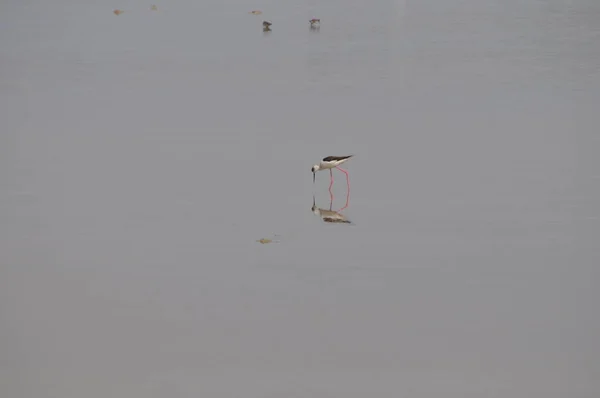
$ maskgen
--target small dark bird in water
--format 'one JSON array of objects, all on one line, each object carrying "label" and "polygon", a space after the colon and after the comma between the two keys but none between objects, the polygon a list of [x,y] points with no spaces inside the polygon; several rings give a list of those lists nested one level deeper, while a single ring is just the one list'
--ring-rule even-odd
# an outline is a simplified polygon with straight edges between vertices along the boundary
[{"label": "small dark bird in water", "polygon": [[273,24],[271,22],[267,21],[263,21],[263,27],[266,28],[271,28],[269,27]]},{"label": "small dark bird in water", "polygon": [[320,19],[316,18],[314,18],[309,21],[310,23],[311,28],[319,27],[320,25]]}]

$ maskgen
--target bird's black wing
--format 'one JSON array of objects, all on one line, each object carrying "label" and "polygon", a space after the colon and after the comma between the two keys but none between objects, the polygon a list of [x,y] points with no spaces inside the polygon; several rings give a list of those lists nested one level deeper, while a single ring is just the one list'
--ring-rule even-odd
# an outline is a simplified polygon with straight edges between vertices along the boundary
[{"label": "bird's black wing", "polygon": [[344,160],[352,157],[354,155],[349,155],[347,156],[330,156],[323,158],[324,163],[325,162],[336,161]]}]

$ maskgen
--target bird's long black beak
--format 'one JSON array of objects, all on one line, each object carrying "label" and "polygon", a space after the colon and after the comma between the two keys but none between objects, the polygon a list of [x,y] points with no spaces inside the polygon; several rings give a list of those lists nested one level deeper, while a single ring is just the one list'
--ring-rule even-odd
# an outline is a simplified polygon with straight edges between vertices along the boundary
[{"label": "bird's long black beak", "polygon": [[313,185],[315,182],[316,174],[317,173],[313,172]]}]

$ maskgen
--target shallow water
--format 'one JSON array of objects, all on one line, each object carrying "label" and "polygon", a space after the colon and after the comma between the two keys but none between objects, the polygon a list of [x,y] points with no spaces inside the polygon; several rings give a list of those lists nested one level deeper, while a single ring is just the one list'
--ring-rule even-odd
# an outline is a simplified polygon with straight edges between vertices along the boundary
[{"label": "shallow water", "polygon": [[[596,1],[404,1],[375,3],[335,0],[302,2],[181,1],[158,4],[130,1],[112,5],[12,0],[1,6],[0,22],[0,114],[5,131],[0,137],[0,346],[0,392],[9,397],[165,397],[345,397],[596,397],[600,395],[598,290],[600,174],[598,126],[600,119],[600,4]],[[325,223],[311,208],[330,209],[329,172],[319,172],[314,186],[310,167],[324,156],[349,154],[350,193],[344,214],[353,224]],[[345,175],[335,171],[333,210],[346,205]],[[321,29],[309,30],[309,18],[320,17]],[[273,21],[272,32],[261,31],[264,19]]]}]

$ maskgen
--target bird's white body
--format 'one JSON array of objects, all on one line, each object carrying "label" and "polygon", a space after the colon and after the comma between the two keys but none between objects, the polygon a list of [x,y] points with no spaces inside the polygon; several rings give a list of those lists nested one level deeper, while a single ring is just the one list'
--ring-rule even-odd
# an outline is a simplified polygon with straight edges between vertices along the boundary
[{"label": "bird's white body", "polygon": [[329,169],[331,178],[331,184],[333,184],[333,178],[332,169],[336,168],[346,174],[347,182],[348,180],[348,172],[338,166],[342,164],[355,155],[348,155],[346,156],[330,156],[323,158],[319,164],[315,164],[311,169],[313,173],[313,184],[315,181],[316,171],[322,170]]},{"label": "bird's white body", "polygon": [[312,169],[314,173],[315,172],[321,170],[331,169],[335,168],[349,160],[353,155],[347,156],[340,156],[342,157],[331,156],[324,158],[319,164],[315,164]]}]

